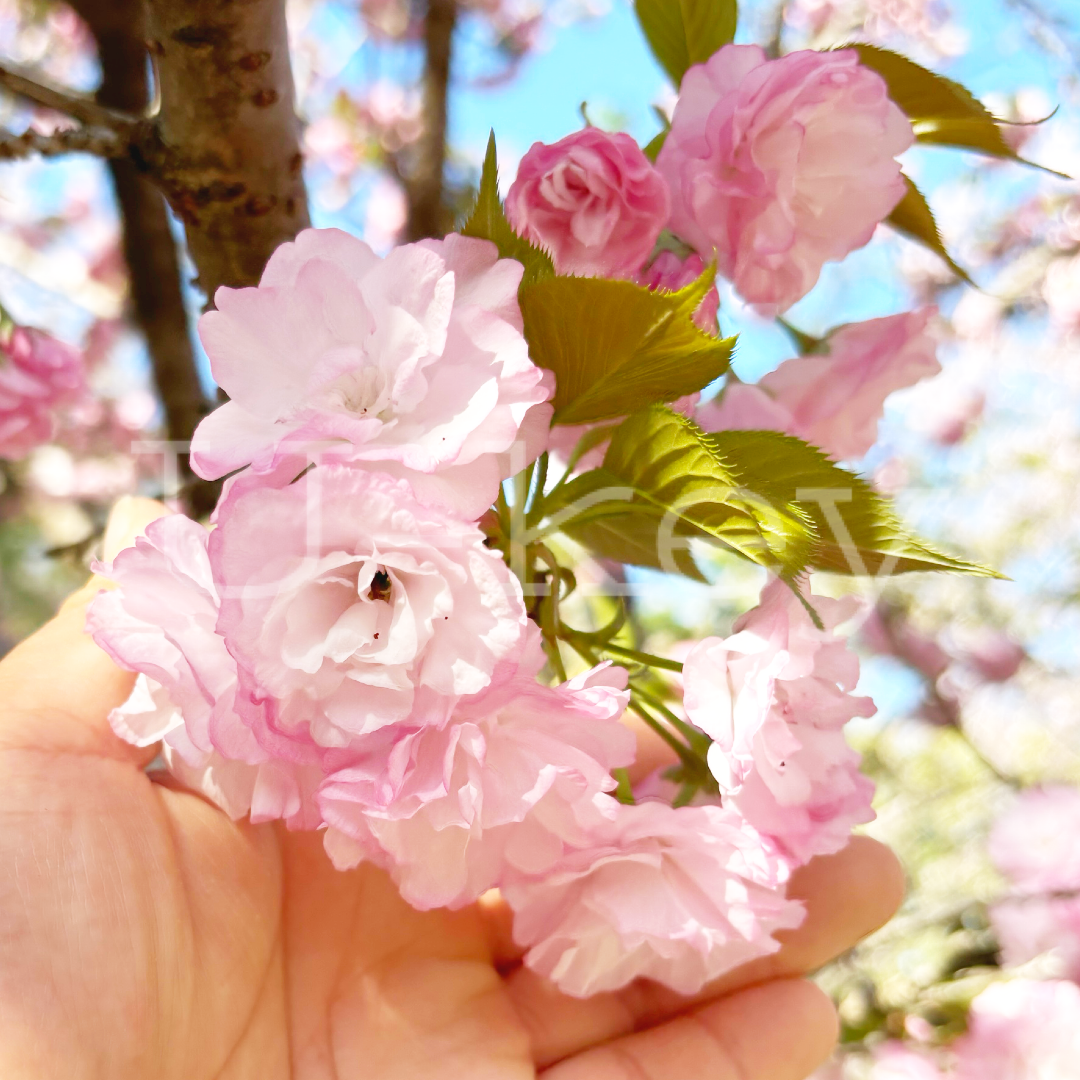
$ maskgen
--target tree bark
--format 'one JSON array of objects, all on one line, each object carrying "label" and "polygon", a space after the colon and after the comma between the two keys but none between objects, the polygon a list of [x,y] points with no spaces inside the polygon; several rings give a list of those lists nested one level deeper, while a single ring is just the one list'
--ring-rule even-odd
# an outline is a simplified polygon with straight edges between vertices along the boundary
[{"label": "tree bark", "polygon": [[[183,291],[179,254],[162,194],[131,159],[108,161],[120,212],[123,250],[129,273],[131,313],[145,338],[155,381],[164,412],[167,438],[177,442],[189,442],[198,423],[210,408],[199,378]],[[146,49],[146,18],[143,0],[76,0],[75,8],[88,25],[97,42],[103,79],[96,98],[103,105],[137,115],[144,114],[149,105],[148,61]],[[198,515],[212,509],[217,489],[194,477],[185,469],[184,481],[189,509]]]},{"label": "tree bark", "polygon": [[149,46],[157,74],[160,102],[156,125],[159,144],[151,167],[170,204],[184,224],[189,251],[198,272],[197,282],[211,302],[218,286],[254,286],[273,250],[309,224],[283,0],[148,0]]},{"label": "tree bark", "polygon": [[456,0],[429,0],[424,32],[425,48],[425,65],[422,90],[423,130],[417,150],[415,169],[405,185],[408,206],[407,239],[411,241],[443,235],[449,226],[444,187],[448,116],[448,95],[452,58],[452,42],[457,14]]}]

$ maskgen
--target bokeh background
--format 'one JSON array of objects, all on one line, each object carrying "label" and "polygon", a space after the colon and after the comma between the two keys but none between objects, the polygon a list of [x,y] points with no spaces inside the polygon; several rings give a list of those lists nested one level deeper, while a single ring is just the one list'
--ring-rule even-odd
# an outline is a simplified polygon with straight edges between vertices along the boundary
[{"label": "bokeh background", "polygon": [[[787,316],[807,334],[933,302],[940,308],[942,374],[890,398],[879,441],[860,466],[921,534],[1007,575],[1003,581],[924,574],[865,584],[866,612],[853,629],[864,661],[860,692],[874,696],[878,715],[848,726],[878,787],[877,820],[865,830],[897,848],[910,878],[909,897],[896,921],[818,976],[839,1003],[846,1042],[829,1076],[887,1075],[876,1055],[888,1039],[935,1048],[963,1030],[968,1003],[991,982],[1020,974],[1042,979],[1080,977],[1080,877],[1023,900],[1026,944],[1009,938],[1006,921],[1017,887],[987,850],[994,823],[1046,789],[1080,781],[1080,185],[1032,168],[924,146],[909,151],[903,166],[928,196],[949,249],[979,285],[961,285],[936,256],[882,227],[870,246],[827,268],[818,287]],[[40,327],[84,350],[95,395],[65,415],[55,440],[18,462],[0,462],[0,654],[33,630],[84,577],[109,504],[125,492],[161,493],[160,459],[130,447],[162,432],[162,413],[142,336],[131,318],[114,198],[106,166],[88,157],[0,161],[0,303],[13,321]],[[459,10],[449,102],[447,197],[450,212],[468,207],[490,129],[497,135],[504,186],[532,140],[551,142],[588,122],[649,140],[673,105],[675,92],[647,49],[627,0],[474,0]],[[1016,122],[1007,135],[1030,161],[1080,177],[1080,5],[1061,0],[744,0],[738,40],[762,42],[774,53],[864,39],[895,48],[967,85],[997,116]],[[401,169],[421,130],[422,14],[406,0],[293,0],[289,15],[313,223],[347,228],[384,252],[401,237],[408,211]],[[761,581],[754,570],[706,554],[709,587],[639,576],[635,615],[652,651],[675,649],[686,638],[728,632],[734,616],[754,603]],[[92,90],[100,79],[93,40],[71,8],[42,0],[0,0],[0,56],[41,69],[66,85]],[[743,335],[734,366],[741,378],[754,380],[794,353],[790,336],[777,325],[760,321],[725,290],[720,315],[722,330]],[[1030,842],[1080,846],[1080,815],[1065,797]],[[0,96],[0,126],[49,130],[56,118]],[[185,298],[193,322],[204,298],[190,286]],[[209,394],[209,373],[194,334],[191,341]]]}]

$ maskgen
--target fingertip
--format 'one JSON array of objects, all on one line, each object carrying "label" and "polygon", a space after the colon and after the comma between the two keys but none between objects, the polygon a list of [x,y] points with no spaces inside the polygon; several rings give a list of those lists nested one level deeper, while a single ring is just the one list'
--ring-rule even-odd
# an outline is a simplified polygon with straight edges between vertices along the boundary
[{"label": "fingertip", "polygon": [[828,896],[841,898],[843,909],[848,920],[848,932],[854,940],[864,937],[887,923],[902,903],[906,888],[905,872],[894,852],[885,845],[867,836],[853,836],[847,846],[834,855],[816,858],[792,875],[789,895],[820,907]]},{"label": "fingertip", "polygon": [[144,497],[128,495],[122,497],[114,504],[107,523],[102,543],[102,556],[107,561],[112,561],[120,551],[129,546],[138,538],[153,521],[171,513],[161,502]]},{"label": "fingertip", "polygon": [[750,988],[699,1009],[692,1015],[712,1032],[736,1067],[735,1075],[753,1080],[803,1080],[829,1058],[839,1038],[839,1022],[835,1008],[827,994],[812,982],[800,979],[785,979]]}]

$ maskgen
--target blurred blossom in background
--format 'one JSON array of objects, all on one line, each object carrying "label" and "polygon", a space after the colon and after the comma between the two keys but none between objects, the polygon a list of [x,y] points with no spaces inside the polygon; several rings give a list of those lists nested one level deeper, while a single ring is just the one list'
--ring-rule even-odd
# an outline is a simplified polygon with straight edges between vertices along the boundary
[{"label": "blurred blossom in background", "polygon": [[[784,316],[802,332],[818,337],[843,324],[927,309],[942,372],[890,397],[876,440],[855,464],[896,502],[916,532],[1007,574],[1007,581],[924,573],[864,585],[870,611],[858,627],[863,673],[856,693],[873,696],[879,711],[848,726],[877,787],[877,820],[864,830],[895,847],[909,872],[910,894],[897,920],[818,976],[839,1004],[845,1042],[819,1080],[1027,1080],[1066,1080],[1080,1071],[1080,660],[1080,196],[1075,185],[1044,172],[921,146],[903,155],[904,168],[928,196],[951,252],[981,286],[966,288],[935,256],[882,227],[870,246],[824,268],[819,285]],[[0,209],[0,296],[6,328],[36,327],[57,340],[8,345],[12,360],[0,375],[0,654],[34,629],[78,583],[112,500],[127,492],[161,493],[161,458],[129,449],[163,431],[143,344],[128,318],[126,274],[106,168],[87,157],[6,162]],[[498,134],[504,194],[533,138],[549,143],[582,128],[582,99],[589,122],[647,143],[674,102],[667,81],[648,53],[626,0],[474,0],[463,5],[456,33],[447,172],[450,210],[462,213],[473,196],[489,128]],[[967,84],[997,116],[1018,123],[1008,134],[1029,160],[1080,177],[1080,7],[1060,0],[744,0],[740,39],[767,42],[774,53],[859,39],[895,48]],[[421,128],[422,25],[408,0],[294,0],[290,23],[313,225],[345,228],[384,253],[403,236],[409,207],[402,176]],[[702,556],[711,586],[639,576],[634,615],[648,651],[676,655],[685,639],[729,635],[735,618],[754,604],[763,576],[714,552]],[[0,54],[87,90],[99,79],[92,40],[72,11],[60,4],[0,0]],[[755,381],[796,353],[784,329],[759,317],[721,284],[720,327],[743,338],[734,366],[740,378]],[[29,107],[4,96],[0,124],[21,131]],[[852,585],[818,575],[815,591],[838,596]],[[44,132],[58,121],[42,110],[29,118]]]}]

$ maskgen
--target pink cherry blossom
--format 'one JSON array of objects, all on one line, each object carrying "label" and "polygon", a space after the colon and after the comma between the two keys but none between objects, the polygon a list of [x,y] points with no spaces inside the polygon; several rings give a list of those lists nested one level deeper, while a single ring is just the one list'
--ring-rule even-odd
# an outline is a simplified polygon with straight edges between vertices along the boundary
[{"label": "pink cherry blossom", "polygon": [[774,430],[793,435],[794,422],[790,412],[758,385],[733,382],[725,387],[720,395],[703,403],[698,407],[694,419],[707,432],[727,430]]},{"label": "pink cherry blossom", "polygon": [[992,627],[980,627],[953,631],[956,656],[971,668],[983,679],[990,682],[1003,682],[1013,677],[1020,668],[1027,655],[1024,648],[1006,634]]},{"label": "pink cherry blossom", "polygon": [[1011,883],[1015,891],[1027,894],[1080,890],[1080,791],[1064,784],[1024,791],[997,820],[989,836],[988,853],[995,866]]},{"label": "pink cherry blossom", "polygon": [[518,583],[477,527],[417,502],[408,484],[379,473],[336,464],[313,468],[296,482],[275,490],[253,479],[232,484],[219,507],[208,549],[216,580],[224,584],[217,628],[238,663],[241,689],[237,706],[263,746],[287,760],[318,760],[324,748],[344,748],[356,737],[392,723],[443,723],[457,700],[488,688],[500,661],[512,656],[521,643],[526,616]]},{"label": "pink cherry blossom", "polygon": [[119,666],[140,673],[131,697],[108,717],[117,734],[132,744],[145,747],[164,740],[164,755],[170,771],[223,807],[234,818],[250,815],[253,821],[285,818],[292,827],[314,828],[318,822],[313,795],[322,770],[273,761],[236,715],[237,666],[215,628],[219,615],[219,599],[207,554],[208,532],[204,527],[178,514],[153,521],[134,546],[121,551],[112,563],[95,568],[120,587],[100,593],[90,605],[86,629]]},{"label": "pink cherry blossom", "polygon": [[1000,948],[1001,960],[1005,966],[1018,966],[1048,954],[1058,975],[1080,983],[1080,895],[1072,896],[1035,896],[1003,900],[990,907],[991,924]]},{"label": "pink cherry blossom", "polygon": [[825,339],[828,352],[789,359],[754,385],[734,383],[698,410],[697,421],[706,431],[763,429],[782,431],[814,444],[838,460],[861,458],[875,442],[886,398],[895,391],[938,373],[941,367],[936,358],[936,341],[926,328],[937,310],[930,307],[913,312],[844,326]]},{"label": "pink cherry blossom", "polygon": [[[669,249],[660,252],[648,267],[639,276],[640,283],[654,290],[678,291],[698,280],[705,271],[705,263],[699,255],[692,253],[683,260]],[[694,314],[694,323],[704,332],[715,336],[718,332],[719,292],[714,284],[702,300]]]},{"label": "pink cherry blossom", "polygon": [[[336,229],[307,230],[274,252],[257,288],[218,290],[216,308],[202,317],[199,330],[216,379],[232,399],[200,424],[192,444],[193,468],[210,479],[249,465],[257,472],[273,472],[284,460],[297,459],[297,473],[307,460],[346,460],[407,478],[425,499],[477,519],[495,498],[509,466],[505,458],[532,409],[531,426],[545,429],[553,379],[530,362],[516,295],[523,267],[513,260],[500,260],[493,243],[455,235],[403,246],[381,259],[364,243]],[[535,456],[544,446],[534,438],[528,452]]]},{"label": "pink cherry blossom", "polygon": [[968,1016],[968,1030],[953,1045],[955,1059],[954,1080],[1074,1080],[1080,1060],[1080,987],[1065,981],[1035,981],[1022,979],[991,985],[973,1000]]},{"label": "pink cherry blossom", "polygon": [[75,349],[39,330],[17,326],[0,346],[0,458],[20,459],[54,435],[56,409],[75,400],[85,391],[83,359]]},{"label": "pink cherry blossom", "polygon": [[605,825],[596,829],[591,846],[567,854],[556,869],[536,879],[524,876],[506,881],[501,891],[514,910],[514,940],[529,949],[524,962],[569,994],[582,997],[619,988],[640,977],[655,979],[683,994],[694,993],[710,980],[743,963],[776,951],[775,932],[801,923],[802,905],[785,897],[786,863],[736,812],[715,806],[672,808],[655,801],[623,806],[607,796],[598,796],[597,805],[604,813]]},{"label": "pink cherry blossom", "polygon": [[583,276],[628,277],[638,271],[651,252],[669,215],[670,201],[666,183],[630,136],[588,127],[549,145],[535,142],[523,158],[506,199],[506,211],[511,224],[520,235],[550,252],[559,273]]},{"label": "pink cherry blossom", "polygon": [[634,755],[634,736],[618,721],[627,701],[624,671],[600,667],[552,690],[534,679],[544,658],[536,649],[536,660],[525,664],[512,683],[458,710],[451,722],[443,728],[428,727],[404,734],[388,728],[358,745],[361,752],[347,767],[330,774],[318,797],[327,824],[326,847],[340,869],[367,858],[390,871],[406,900],[418,908],[467,905],[501,882],[507,870],[541,875],[560,859],[568,843],[587,843],[587,823],[597,817],[593,797],[616,786],[609,770],[630,764]]},{"label": "pink cherry blossom", "polygon": [[844,741],[843,726],[852,717],[874,715],[872,700],[851,695],[858,678],[858,659],[830,629],[855,614],[854,601],[807,596],[827,628],[819,631],[789,587],[778,579],[764,589],[759,606],[740,617],[730,638],[706,638],[691,651],[684,664],[684,706],[691,721],[714,740],[707,759],[727,804],[735,808],[759,831],[775,839],[796,862],[837,851],[846,844],[852,825],[872,820],[872,783],[859,772],[859,756]]},{"label": "pink cherry blossom", "polygon": [[869,241],[875,229],[903,196],[905,187],[895,156],[912,145],[912,124],[888,97],[883,79],[860,65],[853,51],[798,51],[770,61],[758,45],[728,45],[684,75],[671,127],[656,164],[668,182],[672,199],[671,229],[707,259],[717,257],[720,272],[764,315],[780,313],[814,287],[824,262],[839,259]]},{"label": "pink cherry blossom", "polygon": [[936,356],[937,343],[928,326],[937,309],[929,306],[913,312],[846,325],[829,336],[827,355],[808,355],[789,360],[759,381],[762,388],[791,415],[793,432],[838,459],[852,459],[862,457],[875,442],[885,399],[894,392],[942,370]]}]

